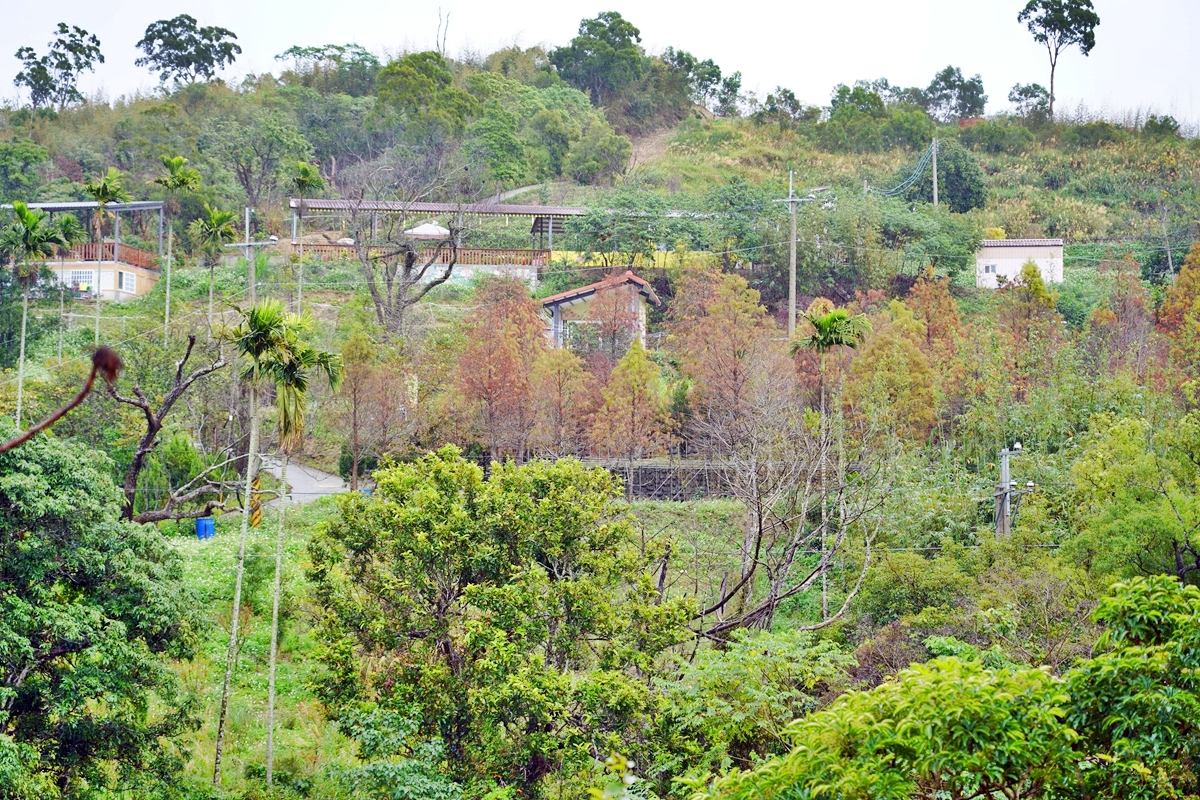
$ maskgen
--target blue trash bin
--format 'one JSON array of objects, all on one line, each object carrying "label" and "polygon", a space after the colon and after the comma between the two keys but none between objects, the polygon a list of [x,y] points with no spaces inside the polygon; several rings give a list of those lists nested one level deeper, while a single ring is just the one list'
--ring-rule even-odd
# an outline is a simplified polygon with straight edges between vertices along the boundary
[{"label": "blue trash bin", "polygon": [[196,535],[199,540],[211,538],[215,535],[215,520],[211,518],[198,518],[196,521]]}]

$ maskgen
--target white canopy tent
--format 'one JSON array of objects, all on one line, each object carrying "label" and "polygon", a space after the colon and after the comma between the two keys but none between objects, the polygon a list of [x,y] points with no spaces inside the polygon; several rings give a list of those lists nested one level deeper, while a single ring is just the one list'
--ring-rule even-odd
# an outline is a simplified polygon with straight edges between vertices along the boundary
[{"label": "white canopy tent", "polygon": [[445,240],[450,234],[449,230],[438,225],[434,222],[427,222],[410,229],[403,231],[405,235],[418,240]]}]

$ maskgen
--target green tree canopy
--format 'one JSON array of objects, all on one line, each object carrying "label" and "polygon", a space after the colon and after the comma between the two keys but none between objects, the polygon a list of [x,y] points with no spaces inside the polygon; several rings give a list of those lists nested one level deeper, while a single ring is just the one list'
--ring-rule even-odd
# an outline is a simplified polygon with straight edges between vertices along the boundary
[{"label": "green tree canopy", "polygon": [[[112,467],[105,455],[52,436],[40,436],[0,457],[0,783],[7,798],[13,785],[44,786],[46,794],[30,793],[30,797],[91,797],[109,791],[131,791],[145,797],[173,781],[182,767],[172,740],[195,724],[168,657],[190,657],[196,642],[195,599],[183,583],[179,560],[156,528],[119,522],[120,493],[110,476]],[[11,423],[2,421],[0,435],[7,440],[14,432]]]},{"label": "green tree canopy", "polygon": [[969,79],[964,78],[959,67],[948,66],[936,75],[926,90],[927,108],[931,115],[944,122],[970,117],[977,117],[983,114],[987,99],[981,78],[978,74]]},{"label": "green tree canopy", "polygon": [[27,46],[19,48],[14,56],[22,62],[22,69],[13,80],[17,87],[23,86],[30,92],[30,104],[35,109],[56,104],[61,112],[68,104],[82,100],[83,96],[77,86],[78,77],[85,71],[93,71],[96,63],[104,63],[104,57],[100,50],[100,41],[96,36],[79,27],[60,22],[57,27],[57,38],[48,43],[48,52],[40,57],[33,48]]},{"label": "green tree canopy", "polygon": [[[964,213],[976,208],[982,208],[986,202],[988,188],[986,178],[976,156],[964,148],[956,139],[938,139],[938,161],[939,201],[945,203],[954,213]],[[930,170],[909,189],[905,196],[909,201],[932,202],[932,178]],[[897,182],[911,174],[913,167],[907,164],[897,175]]]},{"label": "green tree canopy", "polygon": [[1076,45],[1084,56],[1088,56],[1095,45],[1095,28],[1101,23],[1091,0],[1030,0],[1018,15],[1018,21],[1026,24],[1035,41],[1047,48],[1051,67],[1048,103],[1048,117],[1054,120],[1055,76],[1059,55],[1064,50]]},{"label": "green tree canopy", "polygon": [[356,97],[374,94],[376,76],[381,68],[380,62],[374,55],[358,44],[336,45],[328,44],[323,46],[313,47],[294,46],[275,57],[277,61],[293,60],[294,69],[281,76],[284,82],[298,81],[302,86],[313,88],[323,93],[341,93]]},{"label": "green tree canopy", "polygon": [[528,161],[524,143],[518,135],[518,121],[516,115],[503,108],[499,103],[492,101],[485,105],[482,117],[470,127],[469,132],[473,140],[473,146],[478,156],[486,165],[491,179],[503,185],[511,185],[521,180],[527,171]]},{"label": "green tree canopy", "polygon": [[601,12],[596,18],[581,21],[577,36],[566,46],[557,48],[549,53],[549,59],[565,80],[575,87],[589,92],[595,105],[603,105],[628,84],[640,78],[643,72],[644,55],[640,45],[640,31],[617,12]]},{"label": "green tree canopy", "polygon": [[460,134],[468,120],[479,113],[478,101],[466,91],[453,85],[453,75],[441,54],[431,51],[408,54],[390,63],[380,71],[377,81],[377,94],[380,102],[404,115],[412,132],[419,134]]},{"label": "green tree canopy", "polygon": [[157,71],[161,82],[172,80],[177,84],[188,84],[203,80],[211,80],[218,70],[230,65],[243,50],[233,41],[238,37],[226,28],[214,26],[199,27],[195,18],[185,13],[169,20],[160,20],[150,24],[146,29],[143,37],[135,46],[146,54],[135,61],[136,66],[148,66],[153,71]]},{"label": "green tree canopy", "polygon": [[377,486],[372,496],[346,495],[339,500],[339,516],[313,539],[309,549],[326,674],[320,691],[342,722],[361,721],[360,712],[375,708],[415,715],[419,736],[445,742],[445,769],[456,779],[485,787],[497,779],[528,797],[538,797],[542,779],[554,769],[577,770],[594,747],[604,752],[638,731],[651,698],[644,679],[659,669],[662,651],[688,635],[689,600],[660,600],[650,570],[654,552],[639,550],[629,519],[615,506],[621,484],[607,472],[572,461],[493,464],[490,478],[451,446],[409,464],[394,464],[375,473]]},{"label": "green tree canopy", "polygon": [[236,116],[221,117],[210,122],[206,127],[200,141],[202,148],[217,156],[231,170],[251,206],[257,206],[268,198],[283,176],[284,164],[310,157],[311,147],[286,113],[275,109],[254,108]]},{"label": "green tree canopy", "polygon": [[580,139],[571,145],[564,167],[565,171],[578,182],[588,184],[605,182],[624,172],[632,153],[632,145],[629,139],[614,131],[608,123],[600,118],[589,122]]},{"label": "green tree canopy", "polygon": [[47,162],[49,157],[47,149],[28,139],[18,139],[0,143],[0,199],[9,202],[16,199],[29,199],[39,185],[38,168]]}]

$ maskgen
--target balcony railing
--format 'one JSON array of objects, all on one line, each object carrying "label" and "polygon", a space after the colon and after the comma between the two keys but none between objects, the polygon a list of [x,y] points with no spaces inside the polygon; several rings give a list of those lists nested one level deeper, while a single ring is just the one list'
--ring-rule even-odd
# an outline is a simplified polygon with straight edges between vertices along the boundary
[{"label": "balcony railing", "polygon": [[[113,242],[96,243],[90,242],[75,245],[64,257],[65,260],[85,261],[116,261],[136,267],[153,270],[158,270],[158,258],[156,254],[130,245],[121,245],[116,249]],[[119,259],[114,257],[114,249],[119,257]]]}]

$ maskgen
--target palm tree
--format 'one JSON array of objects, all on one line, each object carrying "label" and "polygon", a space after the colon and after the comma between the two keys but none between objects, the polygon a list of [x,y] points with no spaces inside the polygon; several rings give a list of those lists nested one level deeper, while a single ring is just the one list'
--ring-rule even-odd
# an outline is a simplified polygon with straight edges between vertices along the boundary
[{"label": "palm tree", "polygon": [[167,255],[165,269],[165,293],[164,345],[168,344],[169,334],[171,296],[171,272],[173,252],[173,220],[179,209],[178,194],[183,191],[194,191],[199,187],[201,179],[200,173],[196,169],[187,167],[188,159],[181,156],[162,156],[161,161],[166,171],[152,181],[166,190],[168,194],[166,206],[168,221]]},{"label": "palm tree", "polygon": [[239,325],[229,335],[243,363],[241,376],[249,385],[250,437],[246,467],[239,550],[236,572],[230,636],[217,731],[213,783],[219,785],[226,715],[236,649],[244,572],[246,542],[249,530],[252,483],[257,471],[259,432],[258,390],[261,383],[273,372],[279,372],[279,363],[288,346],[288,328],[290,319],[279,302],[267,300],[248,310]]},{"label": "palm tree", "polygon": [[307,162],[299,161],[291,178],[292,185],[298,193],[300,200],[298,211],[299,247],[298,282],[296,312],[302,313],[302,294],[304,265],[303,258],[303,227],[304,199],[314,194],[324,188],[324,183],[318,169]]},{"label": "palm tree", "polygon": [[[96,275],[96,302],[95,345],[99,344],[101,304],[102,299],[101,280],[101,268],[103,252],[103,240],[102,229],[107,207],[111,203],[128,201],[131,197],[122,185],[123,177],[119,170],[110,166],[105,174],[86,183],[84,189],[98,205],[93,219],[99,251]],[[114,247],[114,261],[116,255]]]},{"label": "palm tree", "polygon": [[[870,331],[870,322],[864,314],[852,314],[844,308],[834,308],[828,300],[817,299],[801,317],[812,326],[813,332],[807,336],[793,341],[789,350],[793,356],[804,350],[811,350],[817,353],[820,359],[820,375],[819,382],[821,433],[820,463],[821,497],[821,557],[822,561],[821,584],[822,622],[828,618],[827,570],[824,562],[827,556],[827,532],[828,518],[825,489],[828,436],[826,409],[826,360],[829,352],[841,347],[856,348],[858,344]],[[841,427],[839,422],[839,475],[842,468],[840,437]],[[841,405],[839,400],[838,409],[840,419]]]},{"label": "palm tree", "polygon": [[208,316],[209,336],[212,337],[213,327],[213,313],[214,271],[216,264],[219,260],[222,246],[237,239],[237,232],[234,226],[235,217],[233,213],[219,210],[205,203],[205,214],[190,223],[187,230],[197,251],[201,253],[209,267]]},{"label": "palm tree", "polygon": [[[279,444],[282,453],[281,484],[286,492],[290,453],[302,442],[308,385],[314,375],[326,377],[332,390],[337,389],[342,373],[340,356],[312,347],[300,338],[300,334],[312,330],[311,318],[288,315],[285,319],[285,344],[274,352],[267,375],[275,390]],[[279,508],[269,664],[266,771],[266,783],[271,786],[273,770],[275,686],[284,537],[284,498],[280,497]]]},{"label": "palm tree", "polygon": [[[16,427],[20,430],[22,419],[24,367],[27,329],[29,286],[32,278],[36,278],[37,272],[31,269],[31,261],[43,262],[54,254],[56,247],[66,245],[60,230],[48,221],[46,212],[31,209],[23,202],[15,201],[12,206],[16,221],[0,234],[0,249],[13,259],[14,273],[23,281],[22,302],[22,317],[19,350],[16,409],[15,413]],[[18,263],[22,267],[18,273]]]},{"label": "palm tree", "polygon": [[871,328],[868,318],[862,314],[851,315],[845,308],[832,308],[828,301],[817,300],[800,316],[813,327],[813,333],[808,336],[794,340],[791,345],[790,352],[794,356],[802,350],[812,350],[820,356],[820,388],[822,411],[825,404],[825,391],[824,380],[826,372],[826,356],[830,351],[843,346],[854,349],[863,338],[869,333]]}]

